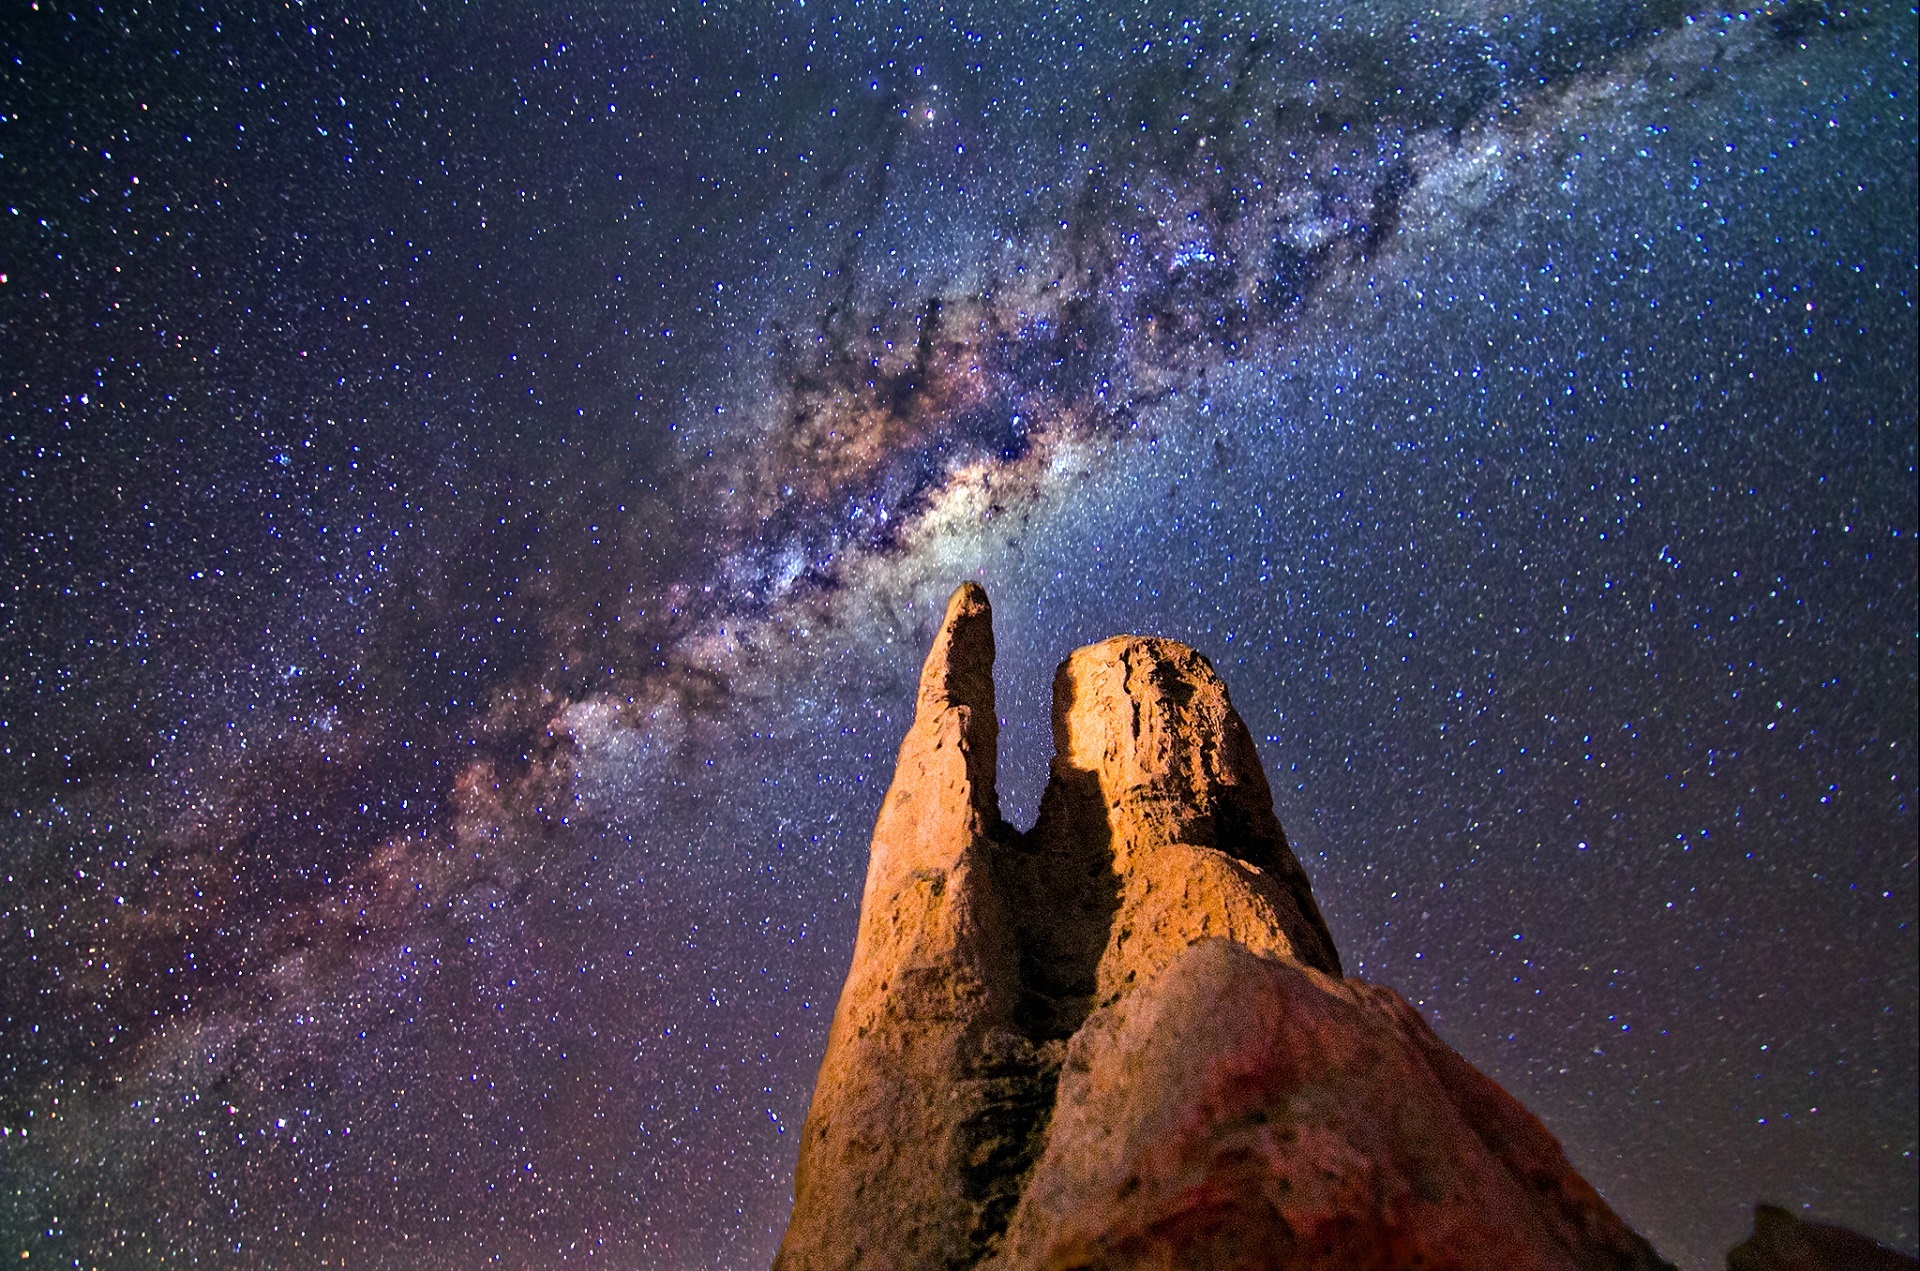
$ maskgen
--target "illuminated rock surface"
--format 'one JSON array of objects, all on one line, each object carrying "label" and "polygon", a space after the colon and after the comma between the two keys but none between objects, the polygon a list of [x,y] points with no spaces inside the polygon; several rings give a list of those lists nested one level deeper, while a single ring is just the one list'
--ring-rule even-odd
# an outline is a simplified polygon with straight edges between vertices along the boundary
[{"label": "illuminated rock surface", "polygon": [[1513,1099],[1448,1048],[1395,992],[1342,977],[1337,953],[1277,819],[1257,753],[1219,678],[1201,655],[1173,641],[1123,636],[1074,652],[1054,680],[1054,765],[1034,830],[1018,833],[998,814],[990,606],[971,583],[956,591],[922,673],[916,715],[875,830],[857,942],[802,1139],[794,1212],[776,1266],[785,1271],[856,1267],[1133,1268],[1650,1268],[1664,1265],[1569,1166],[1556,1140]]}]

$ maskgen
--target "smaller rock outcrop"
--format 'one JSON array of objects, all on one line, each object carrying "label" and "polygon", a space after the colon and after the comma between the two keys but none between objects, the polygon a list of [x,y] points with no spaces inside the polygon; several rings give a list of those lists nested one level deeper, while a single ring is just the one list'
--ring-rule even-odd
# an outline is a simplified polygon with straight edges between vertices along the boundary
[{"label": "smaller rock outcrop", "polygon": [[1781,1207],[1763,1204],[1756,1207],[1753,1235],[1727,1253],[1728,1271],[1920,1271],[1920,1260],[1895,1252],[1855,1232],[1833,1225],[1803,1220]]}]

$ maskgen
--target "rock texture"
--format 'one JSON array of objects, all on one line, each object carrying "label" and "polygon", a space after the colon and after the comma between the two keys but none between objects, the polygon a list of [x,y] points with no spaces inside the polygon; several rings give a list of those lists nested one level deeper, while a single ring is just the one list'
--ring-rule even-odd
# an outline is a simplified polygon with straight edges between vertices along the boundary
[{"label": "rock texture", "polygon": [[1763,1204],[1756,1208],[1754,1232],[1747,1240],[1730,1250],[1727,1259],[1728,1271],[1920,1271],[1920,1261],[1881,1246],[1868,1238],[1838,1226],[1806,1221],[1779,1207]]},{"label": "rock texture", "polygon": [[984,590],[968,585],[955,593],[921,675],[914,722],[902,744],[894,780],[876,820],[853,963],[836,1010],[801,1144],[794,1210],[776,1267],[964,1267],[979,1261],[1016,1194],[1011,1183],[1033,1157],[1027,1141],[1052,1097],[1033,1047],[1010,1023],[1020,972],[993,864],[1010,835],[1000,818],[994,788],[998,726],[991,675],[993,652],[990,611]]},{"label": "rock texture", "polygon": [[1567,1164],[1556,1141],[1514,1100],[1442,1043],[1403,999],[1387,989],[1332,977],[1291,960],[1261,955],[1232,940],[1208,938],[1187,947],[1154,982],[1089,1018],[1069,1047],[1047,1145],[992,1266],[1012,1268],[1257,1268],[1346,1271],[1374,1268],[1500,1268],[1506,1271],[1662,1265]]},{"label": "rock texture", "polygon": [[1054,765],[1035,828],[1023,835],[998,814],[990,605],[972,583],[955,592],[921,677],[916,712],[875,830],[855,951],[802,1137],[794,1212],[775,1266],[780,1271],[868,1268],[1114,1269],[1632,1268],[1665,1266],[1570,1168],[1554,1138],[1517,1103],[1458,1056],[1392,991],[1342,978],[1338,955],[1277,819],[1260,761],[1219,677],[1201,655],[1173,641],[1123,636],[1074,652],[1054,680]]}]

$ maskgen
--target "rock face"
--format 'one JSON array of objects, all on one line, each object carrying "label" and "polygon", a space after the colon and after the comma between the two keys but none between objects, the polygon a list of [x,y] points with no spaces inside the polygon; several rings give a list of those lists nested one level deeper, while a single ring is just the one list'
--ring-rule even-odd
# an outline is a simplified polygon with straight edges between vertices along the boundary
[{"label": "rock face", "polygon": [[993,653],[990,610],[981,588],[956,591],[921,675],[914,722],[903,741],[894,779],[876,822],[853,962],[836,1011],[803,1137],[796,1179],[796,1207],[775,1265],[784,1268],[966,1266],[979,1261],[1018,1193],[1016,1179],[1030,1164],[1051,1098],[1050,1069],[1013,1020],[1021,986],[1018,953],[994,865],[1015,840],[1000,818],[995,787],[997,727],[991,673]]},{"label": "rock face", "polygon": [[915,717],[875,829],[856,945],[802,1138],[794,1209],[776,1271],[986,1269],[1150,1269],[1651,1268],[1665,1266],[1568,1165],[1555,1139],[1514,1100],[1449,1049],[1396,993],[1342,977],[1337,952],[1275,815],[1259,757],[1219,678],[1203,657],[1175,641],[1123,636],[1074,652],[1054,679],[1052,774],[1033,830],[1012,829],[998,814],[990,607],[972,583],[955,592],[921,677]]},{"label": "rock face", "polygon": [[1920,1271],[1920,1261],[1881,1246],[1868,1238],[1838,1226],[1802,1220],[1784,1209],[1764,1204],[1757,1207],[1753,1235],[1727,1253],[1728,1271]]}]

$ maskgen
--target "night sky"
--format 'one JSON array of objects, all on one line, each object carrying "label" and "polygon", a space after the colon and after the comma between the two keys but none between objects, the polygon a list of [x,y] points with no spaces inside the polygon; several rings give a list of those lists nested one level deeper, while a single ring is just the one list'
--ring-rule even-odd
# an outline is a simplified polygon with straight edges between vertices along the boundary
[{"label": "night sky", "polygon": [[1405,993],[1451,1043],[1535,1110],[1616,1209],[1685,1269],[1714,1267],[1765,1199],[1916,1248],[1916,909],[1916,17],[1911,6],[1790,3],[1726,12],[1679,3],[1146,5],[1098,13],[1007,4],[245,5],[8,3],[0,37],[0,1257],[51,1266],[764,1267],[786,1221],[799,1128],[852,942],[868,837],[941,604],[961,579],[983,581],[996,606],[1004,809],[1029,824],[1046,771],[1050,672],[1073,646],[1129,630],[1193,643],[1228,681],[1349,971]]}]

